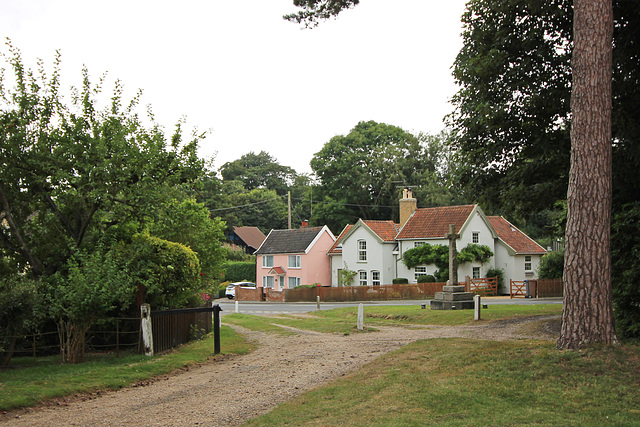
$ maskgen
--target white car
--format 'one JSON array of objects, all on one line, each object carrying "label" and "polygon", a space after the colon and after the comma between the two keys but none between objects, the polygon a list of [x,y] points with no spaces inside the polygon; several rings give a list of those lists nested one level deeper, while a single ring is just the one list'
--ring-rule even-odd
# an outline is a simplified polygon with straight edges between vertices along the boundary
[{"label": "white car", "polygon": [[239,287],[250,289],[254,289],[256,288],[256,284],[251,282],[233,282],[235,283],[231,283],[227,286],[225,296],[230,299],[233,299],[235,296],[235,290],[236,286],[241,286]]}]

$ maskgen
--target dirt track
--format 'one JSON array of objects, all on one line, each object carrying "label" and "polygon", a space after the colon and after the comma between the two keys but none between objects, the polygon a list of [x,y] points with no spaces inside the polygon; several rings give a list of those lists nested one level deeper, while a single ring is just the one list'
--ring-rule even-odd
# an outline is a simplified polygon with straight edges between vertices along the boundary
[{"label": "dirt track", "polygon": [[0,417],[0,425],[25,426],[81,426],[158,425],[207,425],[232,426],[269,411],[275,406],[307,390],[353,371],[383,354],[419,339],[457,337],[498,340],[517,338],[534,338],[551,339],[555,337],[536,328],[527,328],[525,324],[540,320],[549,320],[558,316],[549,316],[505,322],[495,322],[479,326],[401,328],[380,328],[379,332],[346,335],[326,334],[297,330],[295,335],[280,336],[242,330],[251,340],[256,341],[257,347],[251,354],[226,358],[139,386],[88,396],[77,397],[32,409],[11,412]]}]

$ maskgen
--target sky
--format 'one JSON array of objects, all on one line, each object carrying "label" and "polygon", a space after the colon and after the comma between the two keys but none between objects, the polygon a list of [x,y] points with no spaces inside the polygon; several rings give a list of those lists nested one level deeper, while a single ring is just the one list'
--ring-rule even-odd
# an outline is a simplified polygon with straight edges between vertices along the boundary
[{"label": "sky", "polygon": [[38,57],[50,68],[57,49],[62,53],[62,88],[81,84],[81,67],[86,66],[94,82],[107,71],[108,81],[121,80],[129,97],[142,88],[142,104],[151,106],[158,121],[170,135],[177,120],[185,118],[188,127],[208,132],[201,145],[200,156],[213,159],[215,169],[250,152],[266,151],[280,163],[302,173],[311,172],[309,161],[333,136],[347,134],[358,122],[372,120],[400,127],[412,133],[437,133],[444,129],[443,117],[453,110],[449,101],[457,89],[451,74],[453,62],[462,45],[460,20],[466,0],[362,0],[360,5],[310,30],[283,20],[282,15],[296,11],[292,0],[184,0],[180,1],[150,0],[0,0],[0,34],[20,49],[25,63],[33,67]]}]

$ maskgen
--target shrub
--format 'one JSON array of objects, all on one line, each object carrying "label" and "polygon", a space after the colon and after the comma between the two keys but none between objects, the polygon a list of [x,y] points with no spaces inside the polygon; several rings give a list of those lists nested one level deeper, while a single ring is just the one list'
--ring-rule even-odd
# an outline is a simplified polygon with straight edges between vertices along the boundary
[{"label": "shrub", "polygon": [[432,275],[421,275],[420,277],[419,275],[417,282],[420,283],[431,283],[436,282],[436,278]]},{"label": "shrub", "polygon": [[489,269],[486,273],[486,277],[489,278],[497,277],[498,281],[497,279],[498,292],[503,288],[504,280],[504,270],[499,268],[493,268]]},{"label": "shrub", "polygon": [[549,252],[541,258],[540,263],[538,269],[538,275],[540,279],[562,278],[564,265],[564,252]]},{"label": "shrub", "polygon": [[407,278],[394,278],[392,281],[393,284],[408,284],[409,282]]}]

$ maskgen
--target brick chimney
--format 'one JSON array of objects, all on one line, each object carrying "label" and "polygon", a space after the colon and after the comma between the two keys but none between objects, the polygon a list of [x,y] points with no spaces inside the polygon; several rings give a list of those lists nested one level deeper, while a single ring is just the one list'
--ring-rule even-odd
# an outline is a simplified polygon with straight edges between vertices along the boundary
[{"label": "brick chimney", "polygon": [[408,188],[403,189],[403,196],[399,203],[399,211],[400,227],[404,227],[405,224],[417,208],[417,200],[413,196],[412,191]]}]

